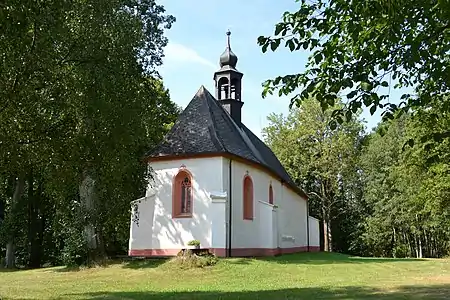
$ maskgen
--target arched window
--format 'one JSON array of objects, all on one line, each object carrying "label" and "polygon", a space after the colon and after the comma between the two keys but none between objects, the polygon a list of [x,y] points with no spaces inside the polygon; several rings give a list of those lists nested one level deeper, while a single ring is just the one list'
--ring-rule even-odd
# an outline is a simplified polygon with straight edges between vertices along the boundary
[{"label": "arched window", "polygon": [[191,217],[192,215],[193,198],[192,177],[190,173],[186,170],[181,170],[174,178],[173,182],[172,217]]},{"label": "arched window", "polygon": [[270,183],[269,190],[269,203],[272,204],[273,204],[274,199],[272,198],[274,198],[273,193],[273,189],[271,184]]},{"label": "arched window", "polygon": [[218,92],[219,90],[218,97],[219,98],[218,100],[228,99],[229,97],[228,93],[229,91],[229,81],[227,77],[223,77],[221,78],[220,78],[217,84],[218,84]]},{"label": "arched window", "polygon": [[244,178],[243,185],[243,218],[247,220],[253,220],[253,184],[251,178],[251,177],[246,175]]}]

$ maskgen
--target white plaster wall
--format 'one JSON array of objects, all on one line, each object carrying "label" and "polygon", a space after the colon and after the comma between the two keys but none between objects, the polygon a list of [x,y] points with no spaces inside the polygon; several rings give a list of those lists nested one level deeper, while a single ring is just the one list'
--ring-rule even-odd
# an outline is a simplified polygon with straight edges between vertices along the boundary
[{"label": "white plaster wall", "polygon": [[[232,242],[231,246],[233,249],[238,248],[261,248],[260,237],[260,222],[264,222],[260,218],[260,213],[257,200],[268,201],[268,192],[270,177],[261,171],[251,166],[241,163],[237,161],[233,161],[232,164]],[[246,174],[251,177],[253,184],[254,197],[253,212],[253,220],[243,220],[243,179]]]},{"label": "white plaster wall", "polygon": [[320,235],[319,226],[319,220],[313,217],[309,216],[309,226],[310,242],[310,246],[315,247],[320,247],[320,238],[319,233]]},{"label": "white plaster wall", "polygon": [[273,236],[277,234],[274,230],[274,225],[273,227],[274,221],[273,214],[274,206],[265,201],[258,200],[256,204],[259,211],[259,247],[263,248],[272,249],[277,247],[276,241]]},{"label": "white plaster wall", "polygon": [[229,245],[228,247],[229,241],[229,232],[228,228],[230,221],[230,217],[229,196],[230,196],[229,189],[229,183],[230,165],[230,161],[228,158],[222,157],[222,180],[223,190],[227,192],[227,197],[225,205],[225,224],[226,228],[225,239],[225,248],[229,250]]},{"label": "white plaster wall", "polygon": [[[132,238],[130,238],[130,249],[179,249],[185,246],[191,240],[195,239],[200,241],[202,247],[213,247],[212,242],[212,217],[218,218],[219,209],[213,208],[210,193],[223,192],[223,162],[221,156],[212,158],[195,158],[156,162],[151,164],[154,174],[154,181],[150,183],[146,193],[147,196],[154,194],[153,211],[151,201],[139,205],[140,215],[140,223],[138,227],[132,225]],[[172,218],[172,180],[183,164],[192,175],[193,193],[193,218]],[[216,237],[216,241],[221,239]]]},{"label": "white plaster wall", "polygon": [[[147,249],[151,248],[151,240],[148,233],[149,229],[153,224],[154,207],[155,199],[154,195],[146,197],[136,200],[131,203],[132,207],[129,244],[129,249]],[[134,209],[137,207],[139,209]]]},{"label": "white plaster wall", "polygon": [[[274,204],[276,205],[281,201],[282,193],[281,194],[282,187],[279,181],[267,173],[261,170],[246,164],[233,160],[232,165],[233,180],[232,185],[233,192],[232,205],[233,214],[232,221],[232,229],[233,233],[232,242],[232,248],[264,248],[267,242],[261,240],[261,228],[268,226],[272,227],[271,220],[267,220],[261,213],[259,206],[259,201],[268,202],[269,198],[269,187],[271,182],[274,195]],[[253,182],[254,198],[254,220],[243,220],[243,179],[246,174],[250,176]]]},{"label": "white plaster wall", "polygon": [[302,247],[307,247],[307,202],[291,189],[286,186],[282,186],[282,193],[283,197],[277,208],[278,212],[278,232],[280,236],[279,243],[279,247],[283,248]]},{"label": "white plaster wall", "polygon": [[[129,248],[134,250],[145,249],[179,249],[183,247],[191,240],[196,239],[201,242],[202,247],[217,248],[228,248],[227,225],[229,213],[228,196],[214,202],[212,194],[228,193],[229,185],[229,159],[220,157],[215,158],[206,158],[186,159],[153,163],[152,166],[155,173],[153,185],[147,189],[146,196],[139,205],[139,224],[131,222]],[[259,169],[243,163],[232,160],[232,248],[286,248],[307,246],[306,201],[271,175]],[[172,219],[172,180],[182,165],[193,175],[194,196],[193,201],[193,218]],[[252,177],[254,193],[254,220],[243,220],[243,179],[246,174]],[[310,226],[310,242],[313,247],[314,237],[319,235],[318,224]],[[268,204],[270,182],[272,186],[276,208]]]},{"label": "white plaster wall", "polygon": [[210,208],[211,213],[210,217],[211,219],[211,224],[212,230],[211,228],[212,237],[211,248],[218,248],[222,249],[226,248],[226,236],[227,232],[226,223],[226,218],[225,218],[227,198],[228,196],[226,192],[224,193],[214,193],[210,195],[212,201],[211,210]]},{"label": "white plaster wall", "polygon": [[[307,206],[306,200],[302,198],[286,186],[282,185],[280,181],[264,171],[243,163],[233,161],[232,166],[233,177],[232,188],[232,209],[233,213],[232,220],[232,229],[233,233],[232,242],[232,248],[274,248],[279,247],[286,248],[307,246],[307,216],[306,212]],[[254,220],[243,220],[243,179],[246,174],[250,175],[253,181],[254,197]],[[268,217],[268,211],[266,215],[264,208],[259,205],[259,201],[268,202],[269,196],[269,186],[271,182],[274,195],[274,205],[278,207],[272,214],[272,218]],[[262,239],[262,232],[267,229],[272,228],[273,234],[268,236],[267,240]],[[278,222],[275,225],[271,222]]]}]

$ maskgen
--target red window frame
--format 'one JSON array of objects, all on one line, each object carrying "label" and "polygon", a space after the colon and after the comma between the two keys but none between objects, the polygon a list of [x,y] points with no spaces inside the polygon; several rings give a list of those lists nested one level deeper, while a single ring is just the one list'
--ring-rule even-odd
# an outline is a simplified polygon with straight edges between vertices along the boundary
[{"label": "red window frame", "polygon": [[273,189],[272,184],[270,184],[269,189],[269,204],[272,204],[273,206],[274,200]]},{"label": "red window frame", "polygon": [[253,204],[254,200],[253,187],[253,182],[250,176],[246,175],[243,180],[243,216],[244,220],[253,220]]},{"label": "red window frame", "polygon": [[193,185],[192,174],[188,171],[186,169],[182,169],[175,175],[173,179],[172,204],[172,218],[188,218],[192,217],[194,199],[193,194]]}]

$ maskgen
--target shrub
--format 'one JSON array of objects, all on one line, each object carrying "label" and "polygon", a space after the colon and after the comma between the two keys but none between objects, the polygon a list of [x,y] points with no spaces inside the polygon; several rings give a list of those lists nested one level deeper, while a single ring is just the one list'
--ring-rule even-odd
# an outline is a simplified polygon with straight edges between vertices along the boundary
[{"label": "shrub", "polygon": [[200,246],[200,241],[196,240],[192,240],[188,242],[188,246]]},{"label": "shrub", "polygon": [[181,252],[173,259],[173,263],[180,267],[184,269],[197,268],[201,268],[217,264],[218,260],[216,256],[210,253],[206,254],[199,255],[195,254],[192,250],[179,251]]},{"label": "shrub", "polygon": [[398,244],[400,245],[396,245],[393,250],[393,257],[396,258],[404,258],[408,257],[409,251],[409,250],[407,246],[403,244]]}]

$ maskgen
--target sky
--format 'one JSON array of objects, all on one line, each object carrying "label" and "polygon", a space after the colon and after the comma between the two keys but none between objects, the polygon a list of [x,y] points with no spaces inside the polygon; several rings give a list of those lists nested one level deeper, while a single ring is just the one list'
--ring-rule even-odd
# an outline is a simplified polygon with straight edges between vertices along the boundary
[{"label": "sky", "polygon": [[[176,20],[171,29],[165,31],[170,43],[165,48],[165,56],[163,65],[159,70],[163,78],[164,85],[169,89],[172,100],[183,108],[190,102],[202,84],[214,95],[214,86],[213,75],[219,68],[219,58],[226,46],[226,30],[231,30],[231,48],[238,58],[237,69],[244,74],[242,81],[242,100],[244,104],[242,110],[242,121],[251,130],[261,138],[261,129],[268,126],[267,116],[272,113],[288,113],[291,96],[279,97],[275,95],[262,98],[262,82],[280,75],[294,74],[304,71],[309,52],[305,51],[290,52],[287,48],[281,47],[275,52],[269,51],[263,54],[257,43],[258,36],[262,35],[267,36],[273,34],[275,24],[280,21],[284,12],[297,10],[299,4],[293,0],[228,0],[224,1],[204,0],[183,1],[179,0],[161,0],[160,3],[166,8],[166,12],[174,16]],[[374,128],[380,120],[380,114],[378,110],[373,117],[366,108],[362,115],[368,129]],[[390,96],[394,98],[400,95],[399,92]]]}]

